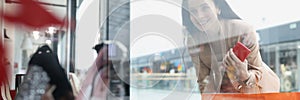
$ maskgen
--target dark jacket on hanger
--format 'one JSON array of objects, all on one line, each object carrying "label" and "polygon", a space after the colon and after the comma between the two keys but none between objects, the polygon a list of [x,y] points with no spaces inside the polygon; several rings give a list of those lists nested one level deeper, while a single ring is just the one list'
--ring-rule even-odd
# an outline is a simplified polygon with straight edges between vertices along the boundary
[{"label": "dark jacket on hanger", "polygon": [[65,72],[61,65],[59,63],[57,55],[53,53],[53,52],[48,45],[43,45],[45,46],[40,47],[32,56],[29,62],[29,66],[35,66],[33,65],[39,66],[47,73],[50,78],[50,85],[55,85],[56,87],[56,88],[53,93],[55,100],[70,100],[74,99],[74,94],[73,96],[72,88]]}]

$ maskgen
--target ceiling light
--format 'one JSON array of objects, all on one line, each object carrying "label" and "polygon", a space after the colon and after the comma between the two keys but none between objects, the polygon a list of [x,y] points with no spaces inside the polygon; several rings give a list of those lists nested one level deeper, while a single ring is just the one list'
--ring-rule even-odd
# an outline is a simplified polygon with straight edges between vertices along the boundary
[{"label": "ceiling light", "polygon": [[51,34],[54,34],[56,32],[56,28],[54,27],[49,27],[47,32]]},{"label": "ceiling light", "polygon": [[38,40],[40,37],[40,32],[38,31],[33,31],[32,33],[35,40]]},{"label": "ceiling light", "polygon": [[46,42],[45,40],[46,44],[51,45],[52,41],[50,40],[46,40]]}]

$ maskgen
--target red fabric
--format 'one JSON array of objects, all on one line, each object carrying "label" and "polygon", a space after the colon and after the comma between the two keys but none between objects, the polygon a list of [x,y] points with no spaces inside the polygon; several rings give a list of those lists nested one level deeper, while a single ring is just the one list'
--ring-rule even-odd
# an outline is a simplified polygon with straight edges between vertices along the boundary
[{"label": "red fabric", "polygon": [[[16,99],[14,99],[16,95],[16,91],[14,90],[10,90],[11,99],[14,100]],[[3,100],[2,96],[1,98],[1,93],[0,95],[0,100]]]},{"label": "red fabric", "polygon": [[5,59],[6,53],[2,43],[0,41],[0,86],[4,85],[3,84],[3,83],[7,83],[8,82],[7,78],[8,80],[7,71],[8,73],[7,69],[8,70],[6,66],[5,65]]},{"label": "red fabric", "polygon": [[23,24],[30,28],[40,28],[47,27],[53,25],[60,25],[62,26],[64,24],[63,21],[58,20],[54,15],[50,13],[43,7],[36,2],[32,0],[19,0],[20,2],[20,8],[16,16],[9,15],[5,14],[2,16],[5,20],[9,22]]},{"label": "red fabric", "polygon": [[16,91],[14,90],[10,90],[10,93],[12,100],[16,100],[14,99],[16,95]]},{"label": "red fabric", "polygon": [[[0,90],[3,84],[4,85],[5,83],[9,83],[8,82],[9,75],[8,77],[9,73],[8,75],[9,70],[8,72],[8,67],[6,65],[6,59],[5,61],[6,57],[6,51],[4,47],[2,42],[0,42]],[[1,100],[3,99],[1,93],[0,96],[0,100]]]}]

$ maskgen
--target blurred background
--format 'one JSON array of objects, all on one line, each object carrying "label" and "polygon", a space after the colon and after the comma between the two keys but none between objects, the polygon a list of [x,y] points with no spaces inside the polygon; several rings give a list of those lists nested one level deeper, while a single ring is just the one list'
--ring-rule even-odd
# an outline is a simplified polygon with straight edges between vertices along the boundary
[{"label": "blurred background", "polygon": [[[103,42],[108,42],[113,44],[117,47],[112,46],[109,51],[110,58],[114,63],[114,70],[118,73],[115,79],[120,80],[113,84],[121,84],[121,88],[112,88],[115,94],[123,90],[122,95],[134,100],[163,99],[198,99],[200,96],[196,80],[195,69],[187,52],[185,44],[185,32],[182,24],[181,11],[181,0],[77,0],[35,0],[53,14],[60,20],[68,21],[77,27],[65,27],[49,26],[45,28],[33,29],[28,29],[25,25],[6,23],[1,18],[0,23],[1,35],[5,45],[9,52],[7,57],[13,76],[10,81],[10,86],[11,90],[15,90],[16,85],[15,81],[17,75],[25,74],[31,54],[42,44],[48,43],[58,55],[60,63],[68,73],[75,73],[81,82],[85,78],[86,72],[93,62],[97,54],[92,48],[95,44]],[[260,51],[264,62],[279,76],[281,84],[280,92],[293,92],[300,91],[300,70],[299,66],[300,60],[300,14],[298,10],[300,9],[300,0],[227,0],[234,11],[244,20],[254,26],[256,30],[260,45]],[[0,10],[6,13],[14,13],[20,5],[18,0],[0,0]]]}]

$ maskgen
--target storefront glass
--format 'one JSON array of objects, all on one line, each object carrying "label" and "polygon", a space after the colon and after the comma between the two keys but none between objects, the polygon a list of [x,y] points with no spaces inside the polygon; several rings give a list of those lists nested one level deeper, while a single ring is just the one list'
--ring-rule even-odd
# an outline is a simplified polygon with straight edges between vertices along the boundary
[{"label": "storefront glass", "polygon": [[297,80],[298,74],[299,69],[297,64],[299,55],[297,52],[299,52],[299,48],[298,47],[299,41],[295,41],[291,42],[288,42],[276,44],[269,45],[265,46],[261,46],[263,60],[265,60],[265,61],[280,78],[281,85],[280,90],[280,91],[285,92],[299,91],[298,86],[300,86],[296,84],[299,84]]}]

